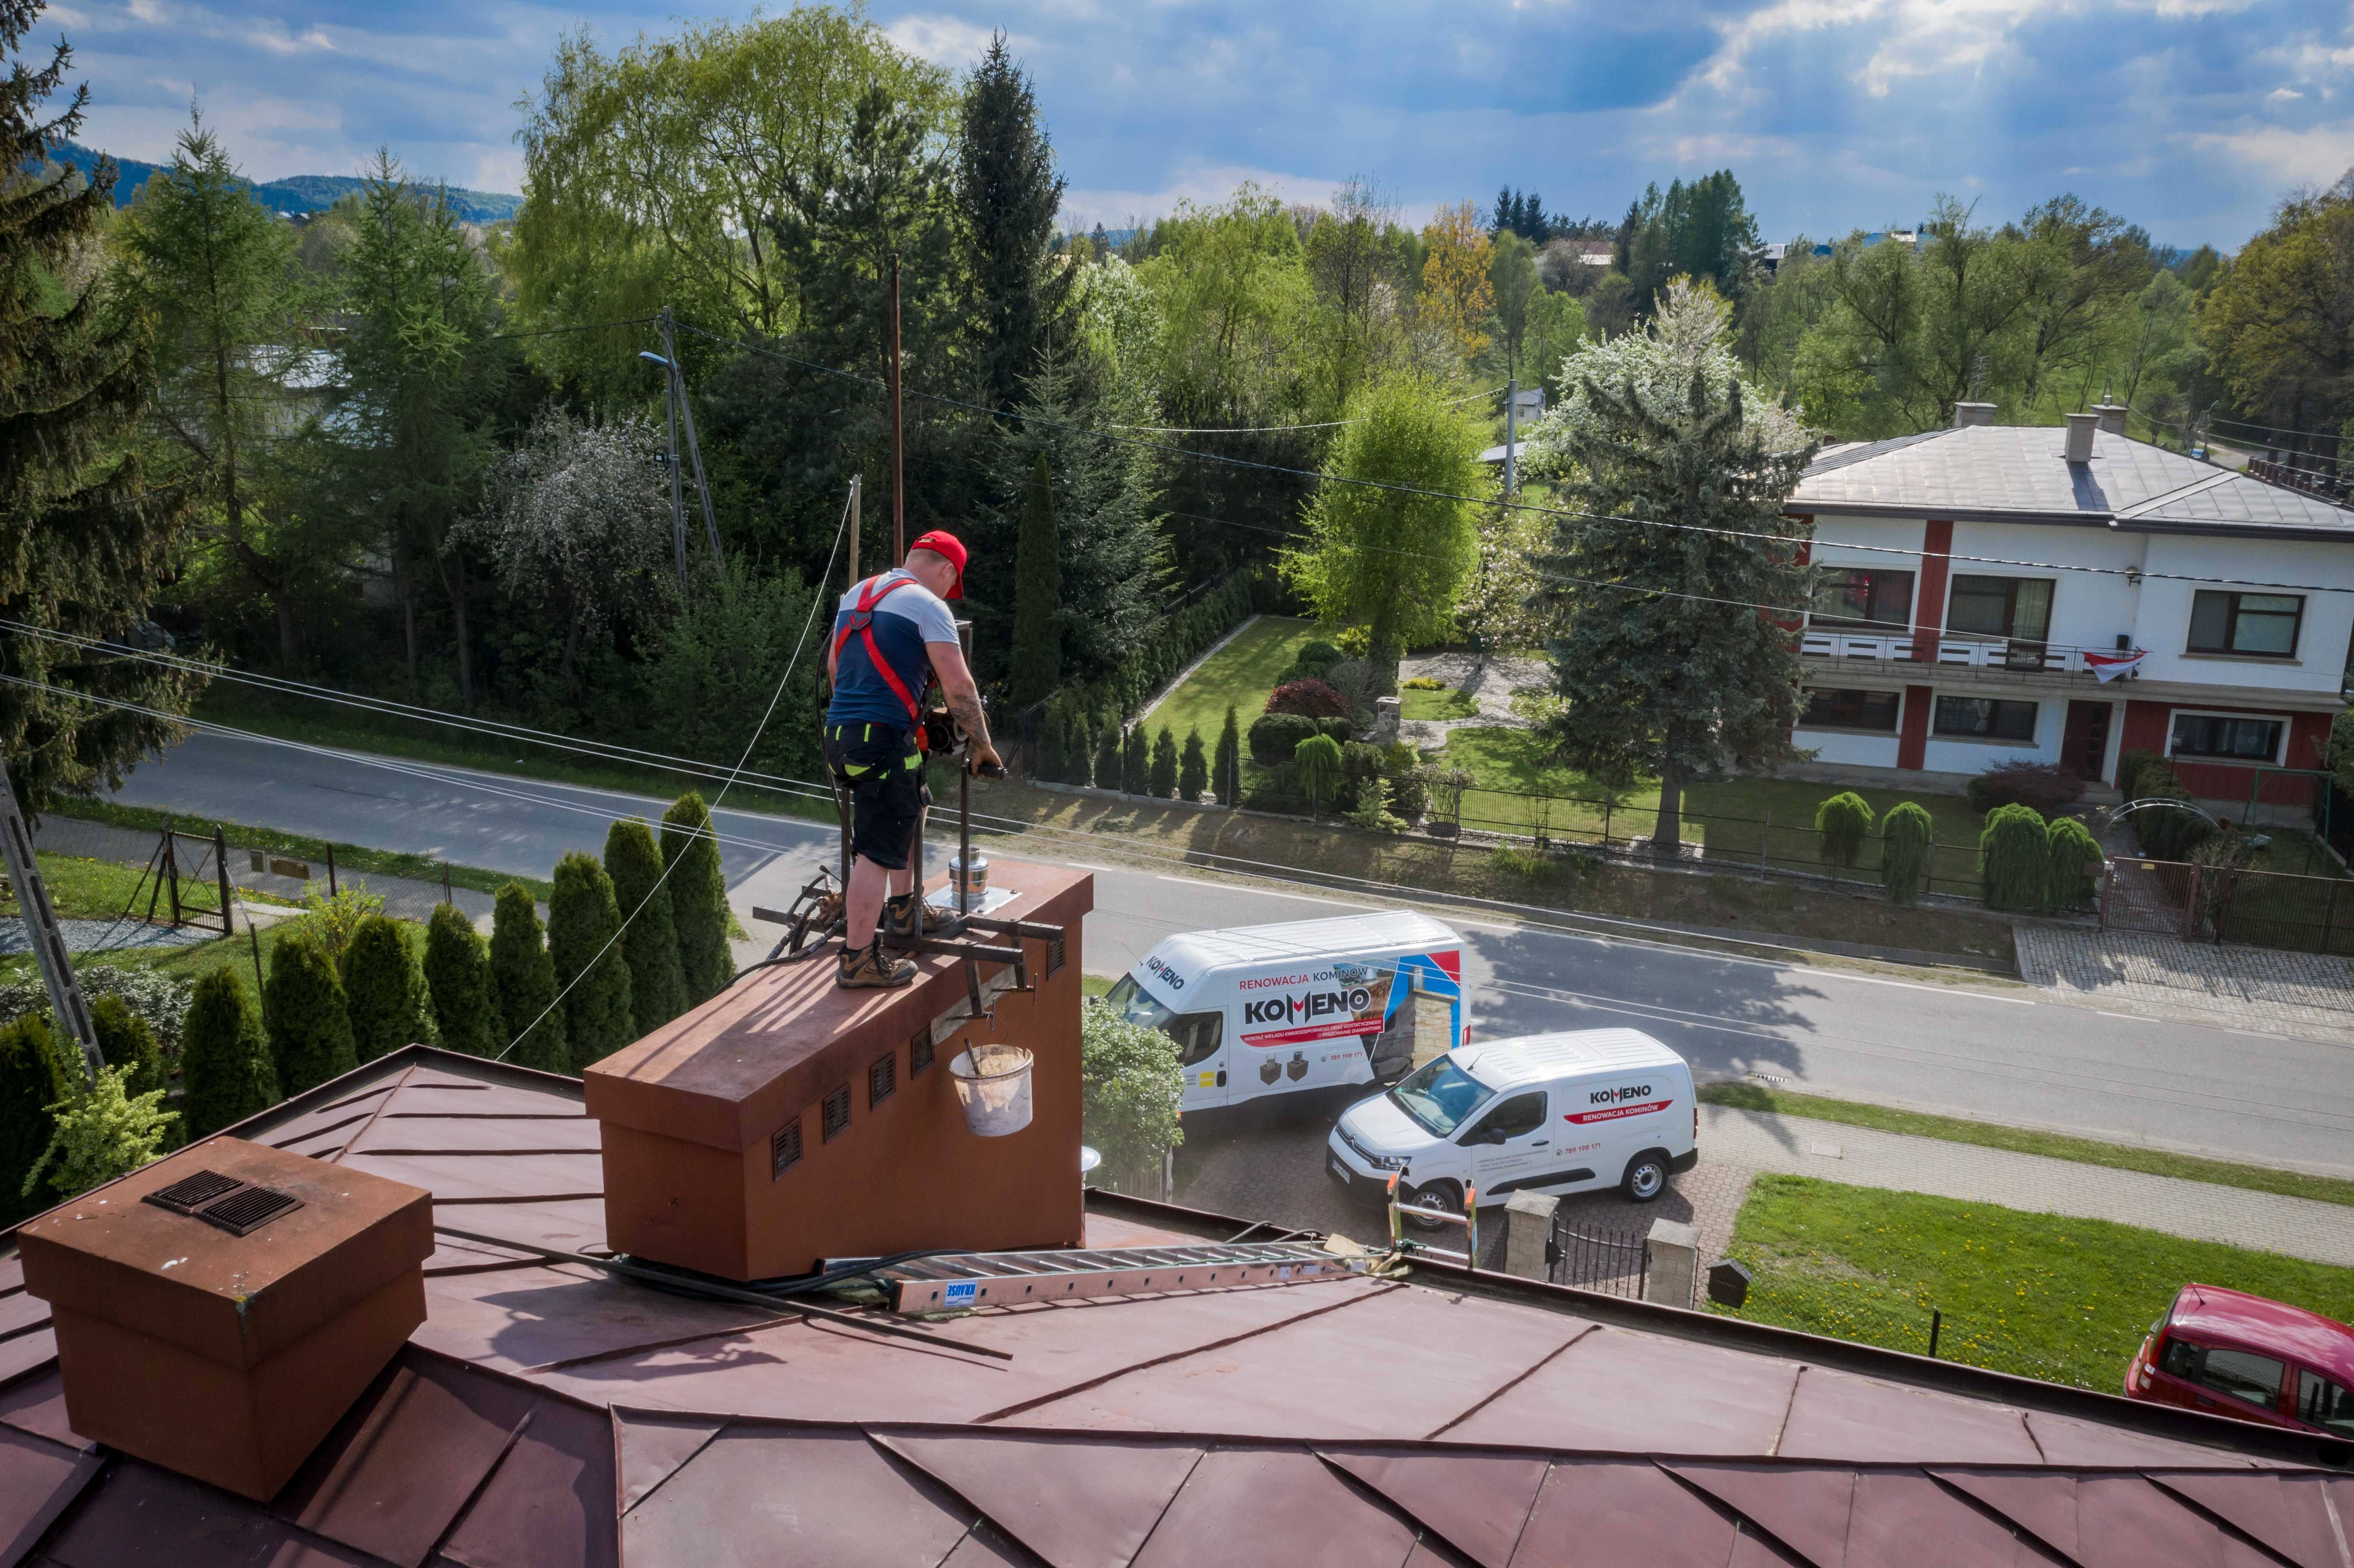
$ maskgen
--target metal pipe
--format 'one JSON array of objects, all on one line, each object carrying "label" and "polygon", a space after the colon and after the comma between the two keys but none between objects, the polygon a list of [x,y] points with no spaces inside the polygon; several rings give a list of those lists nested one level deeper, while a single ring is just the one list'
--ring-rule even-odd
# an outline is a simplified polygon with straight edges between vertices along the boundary
[{"label": "metal pipe", "polygon": [[[224,831],[217,824],[214,838],[216,856],[217,882],[220,902],[224,937],[233,935],[232,888],[227,867],[227,851]],[[259,964],[257,948],[257,969]]]},{"label": "metal pipe", "polygon": [[329,843],[326,850],[326,863],[331,899],[339,896],[337,879],[337,871],[334,845]]},{"label": "metal pipe", "polygon": [[906,552],[904,478],[903,371],[901,345],[901,294],[899,253],[893,251],[890,256],[889,352],[888,359],[890,409],[893,520],[893,567],[903,565]]}]

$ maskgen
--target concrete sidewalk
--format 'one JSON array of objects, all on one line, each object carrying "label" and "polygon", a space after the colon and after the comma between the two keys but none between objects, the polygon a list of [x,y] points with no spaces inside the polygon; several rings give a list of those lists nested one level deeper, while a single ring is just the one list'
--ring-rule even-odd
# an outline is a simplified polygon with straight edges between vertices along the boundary
[{"label": "concrete sidewalk", "polygon": [[2354,1043],[2354,959],[2243,946],[2186,942],[2175,937],[2137,932],[2101,931],[2022,921],[2014,929],[2020,975],[2030,982],[2116,1013],[2278,1034],[2337,1044]]},{"label": "concrete sidewalk", "polygon": [[2354,1207],[1808,1118],[1702,1105],[1700,1143],[1704,1163],[1804,1175],[1832,1181],[1914,1192],[2025,1211],[2110,1221],[2183,1237],[2273,1252],[2326,1264],[2354,1267]]}]

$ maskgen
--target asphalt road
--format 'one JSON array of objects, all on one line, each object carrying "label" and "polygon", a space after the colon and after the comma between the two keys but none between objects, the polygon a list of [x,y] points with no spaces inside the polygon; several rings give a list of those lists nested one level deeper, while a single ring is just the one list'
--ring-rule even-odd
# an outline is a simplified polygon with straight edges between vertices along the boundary
[{"label": "asphalt road", "polygon": [[[1687,1056],[1702,1076],[1763,1073],[1793,1089],[2354,1174],[2354,1049],[2274,1035],[2110,1015],[2015,985],[1956,986],[1553,930],[1437,909],[1464,935],[1473,1025],[1482,1036],[1625,1023],[1646,1030]],[[201,734],[129,777],[119,800],[540,876],[569,849],[600,850],[610,817],[634,811],[655,817],[664,802],[625,794]],[[1174,931],[1319,917],[1374,904],[1192,874],[1098,864],[1043,837],[991,847],[990,853],[1087,866],[1097,874],[1096,907],[1082,936],[1087,971],[1118,974]],[[835,853],[832,829],[809,821],[725,810],[716,816],[734,904],[783,906],[817,862]]]}]

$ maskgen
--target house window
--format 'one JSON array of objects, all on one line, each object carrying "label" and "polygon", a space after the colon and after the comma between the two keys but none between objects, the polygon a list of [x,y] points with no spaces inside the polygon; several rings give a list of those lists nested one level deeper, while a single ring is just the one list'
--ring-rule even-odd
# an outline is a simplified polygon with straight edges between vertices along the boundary
[{"label": "house window", "polygon": [[2287,658],[2295,655],[2300,629],[2303,599],[2300,596],[2205,590],[2195,592],[2188,643],[2188,652]]},{"label": "house window", "polygon": [[1799,722],[1801,727],[1863,730],[1893,734],[1899,726],[1900,693],[1853,689],[1810,689],[1806,694],[1808,702]]},{"label": "house window", "polygon": [[2284,720],[2211,715],[2179,714],[2174,716],[2170,754],[2178,757],[2217,758],[2270,763],[2278,756]]},{"label": "house window", "polygon": [[1952,633],[2041,642],[2048,637],[2053,586],[2052,579],[1957,576],[1952,579],[1946,630]]},{"label": "house window", "polygon": [[1856,628],[1882,630],[1903,630],[1910,625],[1915,574],[1906,571],[1850,567],[1830,567],[1818,575],[1811,600],[1809,624],[1820,628]]},{"label": "house window", "polygon": [[1960,738],[2015,741],[2033,741],[2039,705],[2029,701],[1949,696],[1939,696],[1935,703],[1934,729],[1937,735]]}]

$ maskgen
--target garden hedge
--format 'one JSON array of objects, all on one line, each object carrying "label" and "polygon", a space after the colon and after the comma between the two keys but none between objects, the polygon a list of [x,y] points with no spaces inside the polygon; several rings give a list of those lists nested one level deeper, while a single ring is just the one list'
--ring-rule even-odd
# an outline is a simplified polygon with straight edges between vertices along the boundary
[{"label": "garden hedge", "polygon": [[686,1001],[690,1007],[707,1000],[735,978],[735,963],[728,935],[729,916],[720,850],[707,808],[698,792],[690,791],[679,797],[663,814],[660,846],[664,865],[671,867],[669,887]]},{"label": "garden hedge", "polygon": [[566,854],[555,866],[549,908],[547,945],[559,991],[564,992],[571,1071],[577,1073],[636,1039],[631,976],[620,942],[614,940],[621,927],[621,916],[611,880],[595,856],[578,851]]},{"label": "garden hedge", "polygon": [[495,1057],[507,1042],[496,999],[488,949],[472,920],[451,904],[437,905],[427,926],[423,971],[440,1043],[447,1049],[482,1057]]},{"label": "garden hedge", "polygon": [[359,1063],[375,1060],[411,1044],[440,1044],[430,995],[421,964],[400,925],[385,916],[374,915],[360,922],[343,955],[340,967],[355,1054]]},{"label": "garden hedge", "polygon": [[345,988],[323,941],[310,931],[298,929],[284,933],[271,950],[263,997],[263,1014],[281,1094],[293,1096],[355,1068],[358,1064]]},{"label": "garden hedge", "polygon": [[2051,871],[2048,833],[2044,819],[2030,806],[2014,804],[1999,807],[1988,817],[1980,840],[1984,900],[1991,909],[2031,912],[2043,906],[2050,889]]},{"label": "garden hedge", "polygon": [[642,818],[628,818],[613,821],[606,842],[604,861],[625,926],[620,945],[631,975],[631,1009],[637,1033],[645,1033],[679,1016],[687,1008],[687,992],[669,885],[651,828]]},{"label": "garden hedge", "polygon": [[211,970],[196,982],[182,1027],[183,1127],[188,1139],[202,1138],[268,1108],[281,1097],[270,1046],[252,996],[236,968],[225,964]]},{"label": "garden hedge", "polygon": [[[534,896],[521,883],[510,882],[496,895],[491,951],[491,965],[496,998],[504,1026],[505,1059],[521,1065],[556,1073],[570,1072],[572,1062],[564,1009],[556,1006],[559,992],[553,959],[546,946]],[[518,1031],[529,1033],[518,1041]]]}]

